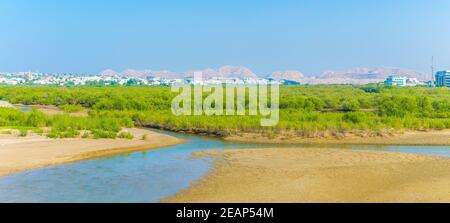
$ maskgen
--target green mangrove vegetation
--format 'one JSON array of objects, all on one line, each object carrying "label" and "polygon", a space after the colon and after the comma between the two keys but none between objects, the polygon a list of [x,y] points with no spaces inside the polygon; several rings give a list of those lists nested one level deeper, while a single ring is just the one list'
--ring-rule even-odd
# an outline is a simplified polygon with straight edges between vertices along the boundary
[{"label": "green mangrove vegetation", "polygon": [[40,134],[43,134],[45,129],[46,135],[51,138],[67,138],[78,137],[83,130],[84,132],[84,138],[116,138],[116,136],[121,136],[119,133],[123,127],[133,127],[133,123],[131,119],[127,117],[120,118],[106,117],[88,117],[72,116],[67,114],[61,115],[46,115],[39,111],[34,109],[28,112],[23,112],[17,109],[11,108],[0,108],[0,126],[4,129],[12,129],[19,130],[20,132],[19,136],[26,136],[28,131]]},{"label": "green mangrove vegetation", "polygon": [[128,138],[133,137],[120,132],[123,127],[142,126],[158,127],[175,131],[201,132],[221,135],[234,134],[241,132],[249,132],[278,134],[288,131],[304,137],[337,136],[348,132],[365,135],[379,135],[390,131],[407,130],[450,129],[450,88],[410,87],[391,87],[380,85],[353,86],[349,85],[337,85],[335,86],[284,86],[280,88],[280,120],[278,125],[270,127],[260,127],[260,116],[208,116],[204,115],[194,116],[176,116],[171,113],[171,100],[179,93],[171,92],[170,87],[120,86],[99,87],[95,86],[75,87],[56,87],[30,86],[0,87],[0,99],[14,104],[35,105],[54,105],[69,113],[84,110],[88,111],[88,117],[73,116],[69,114],[46,115],[36,110],[25,112],[11,108],[0,108],[0,126],[12,126],[20,128],[40,129],[47,128],[47,136],[55,138],[76,137],[113,138],[117,137]]}]

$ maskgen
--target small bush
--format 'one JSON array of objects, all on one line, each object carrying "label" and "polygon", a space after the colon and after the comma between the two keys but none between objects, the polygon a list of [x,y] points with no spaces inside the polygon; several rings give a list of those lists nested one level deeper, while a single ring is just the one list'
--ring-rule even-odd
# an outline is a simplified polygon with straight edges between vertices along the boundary
[{"label": "small bush", "polygon": [[132,139],[134,138],[133,134],[132,134],[129,132],[122,131],[124,132],[120,132],[118,135],[118,138],[128,139]]},{"label": "small bush", "polygon": [[20,129],[18,136],[22,137],[26,137],[28,134],[28,130],[24,129],[22,129],[21,131]]},{"label": "small bush", "polygon": [[62,105],[58,107],[66,112],[78,112],[83,110],[84,109],[83,106],[82,106],[78,104],[75,105],[71,104],[64,104],[66,105]]},{"label": "small bush", "polygon": [[79,136],[80,134],[81,133],[77,130],[72,128],[66,128],[65,130],[53,129],[47,134],[47,137],[52,138],[74,138]]},{"label": "small bush", "polygon": [[37,129],[33,129],[33,132],[37,134],[41,134],[44,133],[44,130],[40,128],[35,128]]},{"label": "small bush", "polygon": [[90,138],[90,136],[91,136],[89,132],[85,131],[82,135],[82,138]]},{"label": "small bush", "polygon": [[93,133],[94,138],[98,139],[99,138],[110,138],[115,139],[117,135],[117,132],[115,131],[110,131],[95,129],[96,130],[92,130],[92,135]]}]

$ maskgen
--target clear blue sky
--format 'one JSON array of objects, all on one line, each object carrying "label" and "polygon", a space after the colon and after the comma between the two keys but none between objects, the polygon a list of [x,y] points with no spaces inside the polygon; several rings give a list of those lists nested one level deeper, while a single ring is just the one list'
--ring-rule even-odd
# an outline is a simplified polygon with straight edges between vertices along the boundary
[{"label": "clear blue sky", "polygon": [[343,0],[275,1],[253,0],[195,1],[81,0],[0,0],[0,71],[22,71],[35,70],[49,72],[73,72],[96,73],[107,68],[122,70],[127,68],[144,69],[167,69],[177,71],[215,67],[227,64],[246,66],[260,74],[278,70],[296,69],[308,73],[319,73],[327,69],[345,69],[354,67],[398,66],[429,72],[431,55],[435,55],[437,68],[450,70],[450,1],[442,0]]}]

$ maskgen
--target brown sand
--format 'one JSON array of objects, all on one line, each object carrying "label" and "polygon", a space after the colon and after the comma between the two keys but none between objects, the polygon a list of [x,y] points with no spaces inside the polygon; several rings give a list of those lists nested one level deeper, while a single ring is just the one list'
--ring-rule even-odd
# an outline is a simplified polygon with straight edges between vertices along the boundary
[{"label": "brown sand", "polygon": [[[134,139],[79,139],[51,139],[41,136],[36,135],[24,137],[19,137],[11,135],[0,135],[0,176],[6,175],[30,169],[42,167],[87,159],[113,155],[137,151],[142,151],[181,143],[183,141],[174,137],[154,132],[149,130],[132,128],[134,129],[126,129],[134,135]],[[141,139],[145,133],[147,136],[146,141]]]},{"label": "brown sand", "polygon": [[253,133],[244,133],[237,135],[227,136],[224,140],[236,142],[257,143],[272,143],[295,144],[362,144],[395,145],[450,145],[450,129],[437,131],[436,130],[424,132],[420,131],[409,131],[402,134],[397,134],[389,136],[363,137],[349,134],[341,139],[338,139],[334,137],[319,137],[307,138],[284,134],[271,138],[262,136],[261,134]]},{"label": "brown sand", "polygon": [[210,174],[189,188],[172,197],[163,200],[163,202],[450,202],[450,159],[438,157],[370,151],[359,151],[340,149],[289,149],[242,149],[201,152],[198,156],[211,155],[217,156],[216,165]]},{"label": "brown sand", "polygon": [[47,115],[48,115],[69,114],[75,116],[82,116],[87,117],[88,115],[88,110],[86,109],[80,110],[82,111],[70,112],[66,112],[56,106],[52,105],[30,105],[16,104],[15,107],[19,108],[24,107],[38,110]]}]

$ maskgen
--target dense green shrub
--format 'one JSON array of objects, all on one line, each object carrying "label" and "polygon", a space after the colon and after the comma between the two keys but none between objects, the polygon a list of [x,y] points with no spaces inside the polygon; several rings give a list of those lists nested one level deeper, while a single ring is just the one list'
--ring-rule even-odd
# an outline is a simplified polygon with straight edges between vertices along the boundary
[{"label": "dense green shrub", "polygon": [[76,104],[63,104],[65,105],[60,105],[59,108],[61,108],[63,110],[67,112],[78,112],[83,110],[84,109],[82,105]]},{"label": "dense green shrub", "polygon": [[[171,129],[201,129],[206,131],[227,132],[247,131],[252,132],[278,132],[286,130],[293,131],[299,135],[310,136],[327,132],[338,133],[346,131],[360,130],[375,131],[386,129],[441,129],[450,128],[450,88],[409,87],[388,87],[381,85],[353,86],[349,85],[335,86],[293,86],[280,88],[280,120],[277,126],[271,127],[260,127],[261,116],[174,116],[170,109],[172,99],[178,94],[171,92],[170,87],[147,87],[143,86],[131,87],[114,86],[110,87],[29,87],[25,86],[5,87],[0,87],[0,99],[14,103],[55,105],[67,111],[75,111],[85,108],[89,109],[89,117],[75,117],[67,115],[47,116],[38,111],[22,112],[16,109],[0,108],[0,126],[51,127],[49,137],[78,137],[81,131],[89,131],[91,136],[95,138],[116,138],[123,127],[132,127],[136,125],[159,125]],[[204,97],[209,94],[205,92]]]}]

